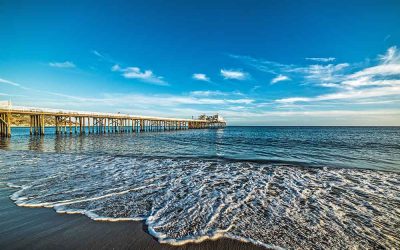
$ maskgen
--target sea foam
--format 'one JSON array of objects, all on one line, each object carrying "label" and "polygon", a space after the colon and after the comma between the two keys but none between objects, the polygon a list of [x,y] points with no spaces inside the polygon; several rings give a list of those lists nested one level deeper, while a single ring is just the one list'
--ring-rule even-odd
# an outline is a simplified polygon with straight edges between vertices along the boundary
[{"label": "sea foam", "polygon": [[58,213],[83,214],[94,220],[101,221],[144,221],[148,227],[148,232],[162,243],[180,245],[218,239],[223,237],[248,242],[270,248],[300,248],[304,249],[325,248],[399,248],[400,236],[400,177],[400,173],[356,169],[300,167],[286,164],[270,163],[254,163],[240,160],[232,161],[213,159],[191,159],[131,157],[122,156],[48,153],[41,153],[26,151],[3,151],[0,157],[4,165],[0,170],[6,183],[17,190],[11,197],[19,207],[53,207]]}]

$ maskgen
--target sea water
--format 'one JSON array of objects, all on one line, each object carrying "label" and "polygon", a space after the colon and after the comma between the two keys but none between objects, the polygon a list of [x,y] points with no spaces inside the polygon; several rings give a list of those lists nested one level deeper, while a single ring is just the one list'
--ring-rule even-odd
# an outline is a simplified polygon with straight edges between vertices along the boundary
[{"label": "sea water", "polygon": [[0,139],[0,181],[16,189],[11,197],[18,206],[54,208],[58,213],[82,213],[95,220],[140,220],[147,224],[149,232],[161,242],[176,245],[223,237],[249,242],[271,248],[292,248],[305,249],[326,248],[343,249],[366,248],[400,248],[400,127],[227,127],[223,129],[210,129],[163,132],[117,134],[55,135],[53,129],[47,129],[44,137],[30,137],[27,129],[15,128],[11,139]]}]

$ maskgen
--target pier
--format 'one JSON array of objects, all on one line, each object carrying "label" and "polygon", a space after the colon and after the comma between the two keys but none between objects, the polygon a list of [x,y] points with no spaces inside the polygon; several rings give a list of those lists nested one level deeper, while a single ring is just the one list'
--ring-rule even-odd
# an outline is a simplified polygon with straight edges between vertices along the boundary
[{"label": "pier", "polygon": [[159,117],[137,116],[124,114],[83,112],[36,108],[28,107],[9,106],[0,106],[0,137],[11,137],[12,120],[13,115],[20,115],[29,116],[29,131],[30,135],[34,135],[41,136],[45,135],[46,123],[49,119],[53,120],[56,134],[93,134],[116,133],[134,133],[154,131],[165,131],[197,129],[222,128],[226,126],[226,122],[218,115],[210,116],[203,115],[196,119],[165,118]]}]

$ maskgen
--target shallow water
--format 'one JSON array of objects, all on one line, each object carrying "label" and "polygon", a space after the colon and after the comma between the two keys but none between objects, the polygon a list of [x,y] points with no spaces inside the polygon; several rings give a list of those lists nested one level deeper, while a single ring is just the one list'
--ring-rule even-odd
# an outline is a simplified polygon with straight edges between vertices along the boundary
[{"label": "shallow water", "polygon": [[400,248],[400,128],[242,127],[228,127],[220,130],[196,130],[172,132],[133,134],[70,136],[47,135],[43,138],[25,136],[27,130],[15,129],[12,140],[2,139],[0,153],[0,180],[17,189],[12,197],[18,205],[36,207],[40,206],[53,207],[57,212],[82,213],[96,220],[145,220],[150,232],[162,242],[173,244],[183,244],[189,241],[199,241],[209,238],[228,237],[270,247],[283,248],[328,248],[343,249],[366,248]]}]

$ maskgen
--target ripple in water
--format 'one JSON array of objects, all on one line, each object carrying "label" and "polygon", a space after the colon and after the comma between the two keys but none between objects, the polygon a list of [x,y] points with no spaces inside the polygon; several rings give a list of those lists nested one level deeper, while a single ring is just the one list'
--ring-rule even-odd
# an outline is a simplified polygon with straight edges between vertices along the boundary
[{"label": "ripple in water", "polygon": [[17,205],[31,207],[52,207],[59,213],[82,213],[96,220],[144,220],[152,234],[161,242],[177,245],[211,238],[226,237],[254,243],[268,247],[313,249],[318,248],[400,248],[400,173],[354,169],[336,169],[297,167],[280,164],[267,164],[216,160],[102,156],[49,153],[38,153],[27,151],[2,151],[0,155],[2,181],[20,189],[11,196]]}]

